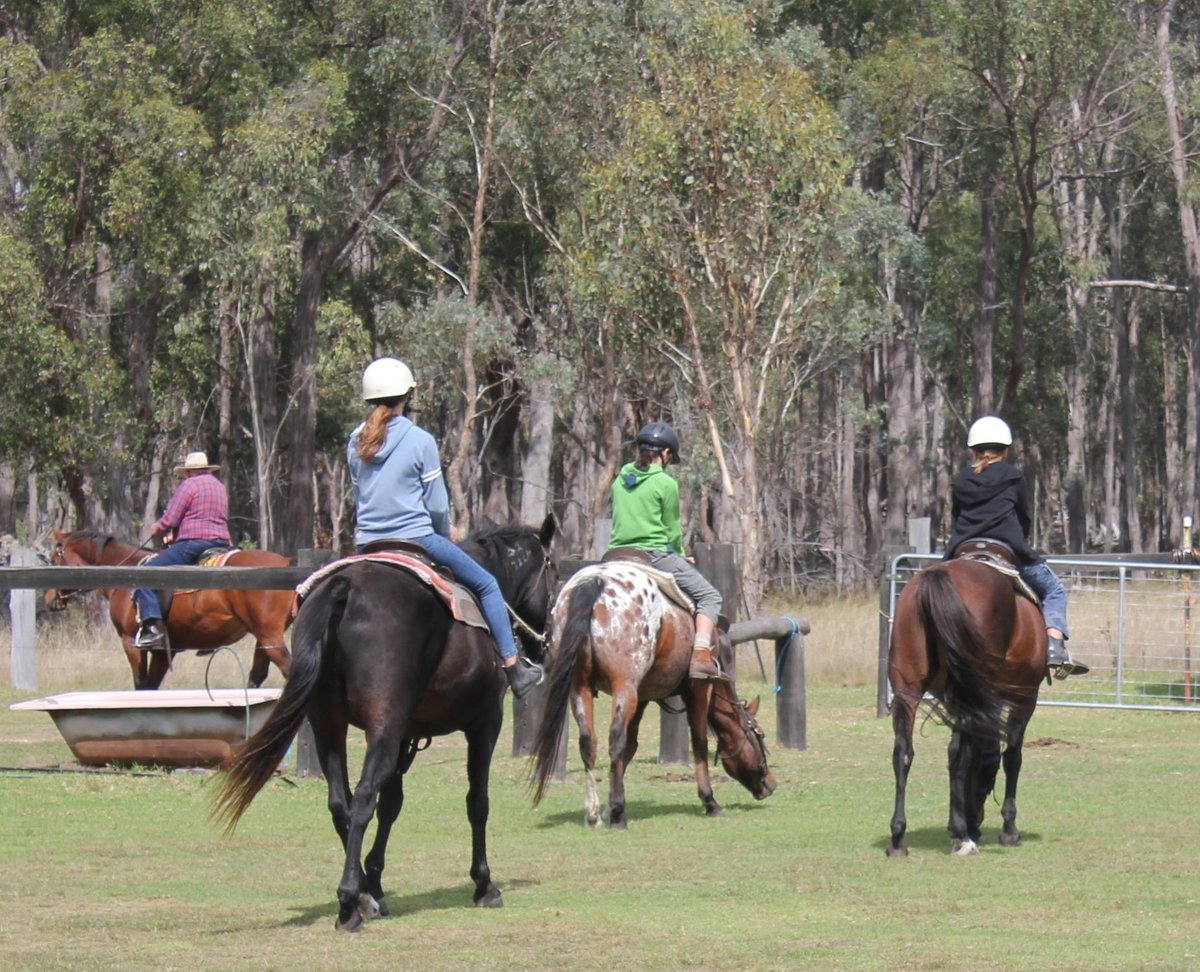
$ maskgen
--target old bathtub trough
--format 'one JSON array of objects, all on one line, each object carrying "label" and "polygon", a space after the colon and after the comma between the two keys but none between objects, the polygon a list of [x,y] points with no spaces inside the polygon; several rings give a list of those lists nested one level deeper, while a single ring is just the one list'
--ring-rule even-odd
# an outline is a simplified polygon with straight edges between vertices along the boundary
[{"label": "old bathtub trough", "polygon": [[139,691],[80,691],[64,693],[10,705],[13,710],[47,711],[79,763],[83,765],[215,766],[229,756],[233,747],[258,729],[264,722],[282,691],[277,688],[263,689],[198,689]]}]

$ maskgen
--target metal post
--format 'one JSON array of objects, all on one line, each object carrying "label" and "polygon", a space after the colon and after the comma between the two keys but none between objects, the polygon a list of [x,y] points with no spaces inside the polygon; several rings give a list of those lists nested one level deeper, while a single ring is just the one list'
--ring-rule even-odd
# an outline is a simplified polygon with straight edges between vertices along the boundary
[{"label": "metal post", "polygon": [[[1191,649],[1191,616],[1192,572],[1188,569],[1184,574],[1184,700],[1186,704],[1192,702]],[[1182,553],[1184,559],[1192,559],[1192,528],[1193,520],[1189,514],[1183,517],[1183,536]]]}]

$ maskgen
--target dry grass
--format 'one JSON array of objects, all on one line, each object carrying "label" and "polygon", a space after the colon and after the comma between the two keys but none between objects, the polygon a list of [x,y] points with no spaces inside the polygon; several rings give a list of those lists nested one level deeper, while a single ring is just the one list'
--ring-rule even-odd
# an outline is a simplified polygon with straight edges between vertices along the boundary
[{"label": "dry grass", "polygon": [[[877,597],[868,593],[851,598],[790,602],[774,598],[763,606],[762,616],[784,616],[807,621],[811,629],[804,642],[807,681],[812,686],[874,687],[876,677],[879,628]],[[39,625],[37,635],[38,691],[52,693],[79,690],[103,690],[132,688],[132,678],[126,657],[107,617],[78,607]],[[187,652],[177,657],[162,687],[166,688],[204,687],[206,673],[213,688],[241,686],[251,662],[253,642],[248,638],[234,646],[236,655],[223,651],[210,658]],[[774,679],[775,652],[773,642],[746,643],[739,647],[738,670],[741,682]],[[10,671],[10,638],[6,629],[0,647],[0,671]],[[272,667],[267,686],[282,685],[278,672]]]}]

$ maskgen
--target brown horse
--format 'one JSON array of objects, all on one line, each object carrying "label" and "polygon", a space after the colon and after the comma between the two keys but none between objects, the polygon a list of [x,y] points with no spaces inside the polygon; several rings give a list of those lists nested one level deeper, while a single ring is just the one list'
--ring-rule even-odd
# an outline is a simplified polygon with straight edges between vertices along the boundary
[{"label": "brown horse", "polygon": [[[267,678],[270,662],[274,662],[286,680],[290,669],[290,654],[283,635],[290,620],[291,590],[225,590],[205,589],[175,592],[166,619],[170,650],[144,650],[133,643],[138,625],[131,589],[107,589],[102,591],[109,603],[110,618],[119,635],[133,674],[134,689],[158,689],[170,667],[170,656],[181,650],[195,650],[205,655],[251,634],[257,639],[247,684],[258,688]],[[56,529],[51,564],[59,566],[135,566],[148,552],[105,534],[84,530],[68,534]],[[244,550],[234,553],[227,562],[230,567],[277,567],[290,565],[290,559],[268,551]],[[72,591],[52,590],[46,592],[46,605],[61,610]]]},{"label": "brown horse", "polygon": [[[586,771],[585,822],[596,827],[601,819],[595,772],[598,748],[594,723],[594,703],[597,693],[606,692],[614,698],[609,743],[611,766],[607,818],[612,829],[627,827],[624,775],[637,750],[639,725],[648,704],[680,693],[686,708],[694,756],[697,790],[708,817],[723,814],[714,797],[708,766],[708,729],[711,725],[718,739],[718,755],[726,771],[761,801],[772,793],[777,783],[768,765],[764,735],[754,719],[759,700],[748,706],[738,698],[731,682],[694,682],[687,677],[694,635],[692,614],[665,596],[654,579],[636,565],[610,561],[578,572],[563,589],[552,608],[549,683],[543,716],[534,743],[536,774],[534,803],[539,802],[555,766],[569,699],[580,732],[579,747]],[[726,635],[721,634],[721,651],[727,662],[732,650]]]},{"label": "brown horse", "polygon": [[1016,845],[1021,841],[1016,825],[1016,795],[1025,729],[1035,707],[1046,666],[1046,633],[1041,611],[1033,601],[1016,593],[1010,578],[989,564],[971,559],[956,559],[923,569],[903,590],[897,604],[891,638],[888,671],[894,697],[891,706],[894,735],[893,765],[896,791],[887,856],[906,856],[905,788],[913,757],[913,727],[918,706],[927,692],[933,713],[953,731],[949,745],[950,806],[949,825],[952,854],[977,854],[986,800],[993,790],[1003,750],[1005,788],[999,844]]}]

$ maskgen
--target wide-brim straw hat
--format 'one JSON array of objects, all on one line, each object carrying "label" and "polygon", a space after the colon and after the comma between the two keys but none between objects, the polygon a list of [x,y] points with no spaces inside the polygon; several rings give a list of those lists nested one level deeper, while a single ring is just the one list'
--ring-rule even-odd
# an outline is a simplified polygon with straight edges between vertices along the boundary
[{"label": "wide-brim straw hat", "polygon": [[220,469],[218,465],[209,463],[206,453],[202,451],[195,451],[187,454],[182,465],[179,465],[174,468],[174,474],[181,474],[193,471],[208,471]]}]

